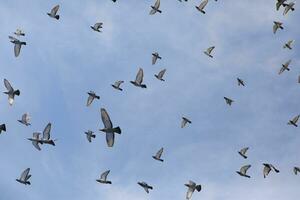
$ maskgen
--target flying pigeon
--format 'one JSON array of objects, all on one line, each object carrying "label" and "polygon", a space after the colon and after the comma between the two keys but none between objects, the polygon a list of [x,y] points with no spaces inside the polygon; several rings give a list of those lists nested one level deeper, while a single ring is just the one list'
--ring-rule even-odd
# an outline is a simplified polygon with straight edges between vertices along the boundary
[{"label": "flying pigeon", "polygon": [[291,50],[292,50],[292,45],[294,41],[295,40],[289,40],[288,42],[284,44],[283,48],[287,48]]},{"label": "flying pigeon", "polygon": [[52,18],[56,18],[55,19],[59,20],[60,17],[57,13],[59,9],[59,5],[56,5],[56,6],[52,8],[50,13],[46,13]]},{"label": "flying pigeon", "polygon": [[165,81],[163,78],[164,75],[166,71],[166,69],[161,70],[156,76],[156,74],[154,75],[158,80]]},{"label": "flying pigeon", "polygon": [[90,130],[89,130],[86,132],[85,132],[87,140],[90,142],[93,140],[91,139],[96,137],[96,135],[92,133],[94,132]]},{"label": "flying pigeon", "polygon": [[143,69],[141,68],[139,68],[139,70],[136,76],[136,77],[135,81],[130,81],[131,83],[137,87],[146,88],[148,87],[144,84],[142,84],[143,80]]},{"label": "flying pigeon", "polygon": [[108,171],[103,172],[100,177],[101,178],[96,180],[96,181],[103,184],[112,184],[112,182],[107,180],[107,177],[110,172],[110,170],[106,170]]},{"label": "flying pigeon", "polygon": [[21,47],[22,45],[26,45],[26,42],[21,41],[18,39],[12,36],[9,36],[10,42],[14,44],[14,53],[15,57],[18,57],[20,53]]},{"label": "flying pigeon", "polygon": [[163,148],[162,148],[156,153],[156,155],[151,157],[155,158],[154,159],[162,162],[165,160],[161,159],[161,157],[163,152]]},{"label": "flying pigeon", "polygon": [[182,128],[184,128],[188,122],[190,125],[192,122],[188,119],[186,117],[182,117],[181,129]]},{"label": "flying pigeon", "polygon": [[31,176],[29,173],[30,172],[30,168],[28,168],[24,170],[21,175],[19,179],[16,179],[16,181],[25,185],[29,185],[31,184],[29,180]]},{"label": "flying pigeon", "polygon": [[17,36],[25,36],[25,34],[26,33],[22,32],[22,30],[18,29],[13,33]]},{"label": "flying pigeon", "polygon": [[48,123],[44,129],[43,132],[43,136],[42,138],[38,137],[40,136],[40,133],[39,132],[35,132],[34,131],[33,136],[32,138],[28,138],[28,140],[32,141],[33,146],[37,149],[40,150],[42,149],[40,148],[39,144],[43,145],[44,144],[49,144],[53,146],[55,146],[54,140],[50,139],[51,123]]},{"label": "flying pigeon", "polygon": [[271,164],[263,163],[264,166],[263,173],[264,178],[266,178],[270,172],[272,170],[273,170],[277,173],[281,172],[277,169]]},{"label": "flying pigeon", "polygon": [[41,141],[40,137],[40,133],[36,132],[34,132],[32,138],[28,138],[28,140],[32,142],[32,144],[36,149],[40,151],[41,149],[39,145],[40,141]]},{"label": "flying pigeon", "polygon": [[279,74],[279,75],[285,71],[285,70],[290,71],[289,64],[290,66],[291,60],[289,60],[284,64],[282,64],[282,66],[278,74]]},{"label": "flying pigeon", "polygon": [[224,97],[224,98],[226,102],[226,105],[227,103],[230,107],[234,101],[234,100],[231,99],[227,97]]},{"label": "flying pigeon", "polygon": [[154,65],[156,63],[157,59],[162,59],[159,54],[158,52],[154,52],[153,54],[152,52],[152,65]]},{"label": "flying pigeon", "polygon": [[90,106],[93,101],[95,98],[99,100],[100,98],[100,96],[97,96],[95,92],[93,91],[91,91],[87,93],[89,95],[88,98],[86,106]]},{"label": "flying pigeon", "polygon": [[298,167],[294,167],[293,170],[295,175],[296,175],[300,172],[300,168]]},{"label": "flying pigeon", "polygon": [[196,189],[199,193],[201,190],[201,185],[196,185],[196,183],[192,181],[189,181],[189,183],[184,185],[188,187],[187,195],[186,193],[186,198],[187,200],[191,199],[193,193]]},{"label": "flying pigeon", "polygon": [[7,79],[4,79],[4,84],[7,90],[8,91],[3,93],[8,95],[8,99],[9,105],[12,105],[13,104],[15,95],[19,96],[20,95],[20,91],[18,90],[14,90],[13,88]]},{"label": "flying pigeon", "polygon": [[153,190],[153,187],[149,185],[145,182],[138,182],[139,185],[144,188],[144,190],[148,193],[149,193],[149,189]]},{"label": "flying pigeon", "polygon": [[0,133],[1,135],[2,131],[6,132],[6,125],[5,124],[1,124],[0,127]]},{"label": "flying pigeon", "polygon": [[246,147],[242,149],[238,152],[243,158],[247,159],[247,158],[246,154],[249,148],[250,147]]},{"label": "flying pigeon", "polygon": [[162,13],[162,12],[163,11],[159,10],[160,4],[160,0],[156,0],[155,5],[150,7],[152,8],[149,14],[152,15],[153,15],[157,12]]},{"label": "flying pigeon", "polygon": [[239,175],[245,177],[250,178],[249,174],[248,176],[247,173],[248,169],[252,166],[250,165],[244,165],[246,166],[242,166],[240,170],[241,171],[236,171]]},{"label": "flying pigeon", "polygon": [[111,85],[112,87],[118,90],[122,91],[124,89],[120,88],[120,86],[121,84],[125,82],[123,81],[116,81],[115,83]]},{"label": "flying pigeon", "polygon": [[205,13],[204,9],[208,2],[208,0],[203,0],[200,4],[199,6],[195,6],[197,10],[204,14],[205,14]]},{"label": "flying pigeon", "polygon": [[297,123],[300,116],[300,115],[295,116],[292,120],[289,120],[288,125],[292,125],[296,127],[298,127]]},{"label": "flying pigeon", "polygon": [[276,7],[277,10],[279,10],[280,6],[286,7],[285,6],[288,4],[284,3],[288,0],[277,0]]},{"label": "flying pigeon", "polygon": [[120,134],[121,134],[121,130],[119,126],[117,127],[113,127],[113,125],[107,112],[104,108],[101,108],[101,118],[105,128],[99,130],[106,133],[106,140],[108,147],[113,147],[114,141],[115,133]]},{"label": "flying pigeon", "polygon": [[240,85],[245,86],[244,81],[242,79],[238,78],[237,77],[238,85],[238,86],[242,86]]},{"label": "flying pigeon", "polygon": [[212,58],[214,57],[211,55],[212,50],[213,51],[215,47],[216,46],[211,46],[213,47],[210,47],[205,51],[204,52],[206,55]]},{"label": "flying pigeon", "polygon": [[283,15],[286,15],[290,10],[294,11],[295,10],[294,7],[295,3],[293,2],[288,3],[285,7],[285,11],[284,9]]},{"label": "flying pigeon", "polygon": [[32,125],[29,123],[30,119],[29,115],[30,114],[26,113],[22,115],[22,119],[17,121],[19,121],[19,122],[27,126]]},{"label": "flying pigeon", "polygon": [[273,30],[274,35],[277,31],[279,29],[277,28],[284,29],[282,25],[284,24],[282,22],[274,21]]},{"label": "flying pigeon", "polygon": [[94,26],[90,26],[91,28],[92,29],[97,32],[101,32],[101,30],[100,29],[104,27],[102,27],[103,23],[95,23]]}]

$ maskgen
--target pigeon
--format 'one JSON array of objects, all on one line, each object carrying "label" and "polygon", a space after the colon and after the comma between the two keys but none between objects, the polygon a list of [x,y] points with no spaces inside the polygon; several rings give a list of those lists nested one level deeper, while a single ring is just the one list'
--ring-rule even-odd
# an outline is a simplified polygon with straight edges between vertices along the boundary
[{"label": "pigeon", "polygon": [[154,75],[157,79],[161,81],[165,81],[163,78],[164,75],[166,71],[166,69],[161,70],[156,76],[156,74]]},{"label": "pigeon", "polygon": [[121,134],[121,130],[119,126],[117,127],[113,127],[113,125],[107,112],[104,108],[101,108],[100,113],[101,111],[101,118],[105,128],[99,130],[106,133],[106,140],[108,147],[113,147],[114,143],[114,141],[115,133],[120,134]]},{"label": "pigeon", "polygon": [[17,36],[25,36],[25,34],[26,33],[22,32],[22,30],[18,29],[13,33]]},{"label": "pigeon", "polygon": [[95,92],[93,91],[91,91],[86,94],[90,95],[88,97],[86,106],[90,106],[93,101],[95,98],[99,100],[100,98],[100,96],[97,96]]},{"label": "pigeon", "polygon": [[92,29],[97,32],[101,32],[101,30],[100,29],[104,27],[102,27],[103,23],[95,23],[94,26],[90,26],[91,28]]},{"label": "pigeon", "polygon": [[149,189],[153,190],[153,187],[149,185],[145,182],[138,182],[138,186],[139,185],[144,188],[144,190],[148,193],[149,193]]},{"label": "pigeon", "polygon": [[292,120],[289,120],[288,125],[292,125],[296,127],[298,127],[297,123],[300,116],[300,115],[295,116]]},{"label": "pigeon", "polygon": [[237,77],[238,85],[238,86],[242,86],[240,85],[245,86],[244,81],[242,79],[238,78]]},{"label": "pigeon", "polygon": [[187,195],[186,193],[186,198],[187,200],[191,199],[193,193],[196,189],[199,193],[200,192],[202,187],[200,186],[202,185],[198,185],[194,182],[190,180],[188,184],[186,184],[184,185],[188,187]]},{"label": "pigeon", "polygon": [[153,54],[152,52],[152,65],[154,65],[156,63],[157,59],[162,59],[159,55],[159,53],[158,52],[154,52]]},{"label": "pigeon", "polygon": [[7,79],[4,79],[4,84],[7,90],[8,91],[3,93],[8,95],[8,99],[9,105],[12,105],[13,104],[15,95],[19,96],[20,95],[20,91],[18,90],[14,90],[13,88]]},{"label": "pigeon", "polygon": [[143,80],[143,69],[141,68],[139,68],[139,70],[136,76],[136,77],[135,81],[130,81],[131,83],[137,87],[146,88],[148,87],[144,84],[142,84]]},{"label": "pigeon", "polygon": [[59,20],[60,16],[58,15],[57,14],[58,11],[60,6],[58,5],[56,5],[56,6],[52,8],[50,13],[46,13],[52,18],[56,18],[55,19]]},{"label": "pigeon", "polygon": [[48,123],[45,128],[43,132],[43,136],[41,140],[40,141],[41,144],[49,144],[53,146],[55,146],[55,145],[54,141],[56,140],[52,140],[50,139],[51,123]]},{"label": "pigeon", "polygon": [[280,74],[278,75],[282,74],[285,70],[290,71],[289,64],[290,66],[291,60],[289,60],[284,64],[282,64],[282,66],[278,74]]},{"label": "pigeon", "polygon": [[249,148],[250,147],[246,147],[242,149],[238,152],[243,158],[247,159],[247,158],[246,154]]},{"label": "pigeon", "polygon": [[212,58],[214,57],[211,55],[212,50],[213,51],[215,47],[216,46],[211,46],[213,47],[210,47],[205,51],[204,52],[206,55]]},{"label": "pigeon", "polygon": [[226,105],[227,103],[230,107],[234,101],[234,100],[231,99],[227,97],[224,97],[224,98],[226,102]]},{"label": "pigeon", "polygon": [[160,4],[160,0],[156,0],[155,5],[150,7],[152,8],[149,14],[152,15],[153,15],[157,12],[162,13],[162,12],[163,11],[159,10]]},{"label": "pigeon", "polygon": [[284,7],[288,4],[284,3],[288,0],[277,0],[276,7],[277,10],[279,10],[281,6],[285,6]]},{"label": "pigeon", "polygon": [[19,179],[16,179],[16,181],[25,185],[29,185],[31,184],[29,180],[31,176],[29,173],[30,172],[30,168],[28,168],[24,170],[21,175]]},{"label": "pigeon", "polygon": [[154,159],[162,162],[165,160],[161,159],[161,156],[163,152],[163,148],[161,148],[156,154],[155,156],[152,156]]},{"label": "pigeon", "polygon": [[203,0],[200,4],[199,6],[195,6],[197,10],[204,14],[206,13],[204,10],[204,9],[206,6],[208,2],[208,0]]},{"label": "pigeon", "polygon": [[124,90],[121,88],[120,87],[121,84],[125,82],[123,81],[116,81],[115,83],[111,85],[112,87],[120,91]]},{"label": "pigeon", "polygon": [[14,44],[14,53],[15,57],[18,57],[20,53],[21,47],[22,45],[26,45],[26,42],[21,41],[18,39],[12,36],[9,36],[10,42]]},{"label": "pigeon", "polygon": [[250,165],[246,165],[241,167],[240,171],[236,171],[239,175],[245,177],[250,178],[250,176],[246,174],[248,169],[252,166]]},{"label": "pigeon", "polygon": [[96,136],[97,135],[93,134],[93,131],[89,130],[86,132],[85,133],[88,141],[91,142],[93,137],[94,139]]},{"label": "pigeon", "polygon": [[28,140],[32,142],[32,144],[36,149],[40,151],[41,149],[39,145],[40,141],[41,141],[40,137],[40,133],[36,132],[35,133],[34,131],[33,136],[32,138],[28,138]]},{"label": "pigeon", "polygon": [[29,123],[30,119],[30,118],[28,113],[26,113],[22,115],[22,119],[17,121],[27,126],[32,125]]},{"label": "pigeon", "polygon": [[2,131],[6,132],[6,125],[5,124],[1,124],[0,127],[0,133],[1,135]]},{"label": "pigeon", "polygon": [[264,178],[266,178],[271,170],[273,170],[277,173],[281,172],[277,169],[271,164],[263,163],[264,166],[263,173]]},{"label": "pigeon", "polygon": [[283,15],[285,15],[291,10],[292,11],[296,10],[294,8],[295,3],[293,2],[288,3],[285,7],[285,11],[284,9]]},{"label": "pigeon", "polygon": [[274,35],[277,31],[279,29],[277,28],[284,29],[282,25],[284,24],[282,22],[274,21],[273,30]]},{"label": "pigeon", "polygon": [[295,40],[289,40],[288,42],[284,44],[283,48],[286,48],[292,50],[292,45],[294,41]]},{"label": "pigeon", "polygon": [[300,172],[300,168],[298,167],[294,167],[293,170],[295,175],[296,175]]},{"label": "pigeon", "polygon": [[184,128],[188,122],[190,125],[192,122],[188,119],[186,117],[182,117],[181,129],[182,128]]},{"label": "pigeon", "polygon": [[103,184],[112,184],[112,182],[107,180],[107,177],[110,172],[110,170],[106,170],[108,171],[103,172],[100,177],[101,178],[96,180],[96,181]]}]

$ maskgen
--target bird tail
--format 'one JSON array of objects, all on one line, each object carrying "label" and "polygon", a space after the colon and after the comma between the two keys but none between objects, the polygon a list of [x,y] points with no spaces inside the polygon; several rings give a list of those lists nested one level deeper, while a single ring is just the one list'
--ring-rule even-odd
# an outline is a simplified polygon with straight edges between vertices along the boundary
[{"label": "bird tail", "polygon": [[119,126],[113,129],[115,130],[112,130],[116,133],[121,134],[121,130]]},{"label": "bird tail", "polygon": [[95,138],[97,136],[95,135],[91,135],[92,138]]},{"label": "bird tail", "polygon": [[56,14],[55,19],[59,20],[60,16],[58,14],[57,16]]},{"label": "bird tail", "polygon": [[158,9],[157,8],[157,12],[162,13],[162,11]]},{"label": "bird tail", "polygon": [[100,96],[95,96],[96,99],[100,99]]},{"label": "bird tail", "polygon": [[15,90],[14,93],[15,95],[19,96],[20,95],[20,91],[19,90]]},{"label": "bird tail", "polygon": [[7,125],[3,124],[1,125],[0,126],[0,134],[2,131],[6,131],[6,126]]},{"label": "bird tail", "polygon": [[199,193],[201,190],[201,185],[197,185],[196,188],[196,189]]},{"label": "bird tail", "polygon": [[153,190],[153,187],[151,186],[147,187],[152,190]]},{"label": "bird tail", "polygon": [[142,84],[141,86],[142,88],[146,88],[148,87],[144,84]]}]

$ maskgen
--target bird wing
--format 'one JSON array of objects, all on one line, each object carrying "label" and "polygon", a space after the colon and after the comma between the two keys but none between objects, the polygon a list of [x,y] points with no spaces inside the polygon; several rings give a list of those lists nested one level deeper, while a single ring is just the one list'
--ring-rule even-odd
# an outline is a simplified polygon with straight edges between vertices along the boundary
[{"label": "bird wing", "polygon": [[158,75],[159,80],[160,79],[163,78],[164,75],[166,71],[166,69],[164,69],[160,71]]},{"label": "bird wing", "polygon": [[211,53],[215,47],[216,46],[212,46],[213,47],[209,47],[207,50],[207,53],[210,54],[211,54]]},{"label": "bird wing", "polygon": [[147,193],[149,193],[149,190],[147,186],[142,186],[146,192]]},{"label": "bird wing", "polygon": [[136,76],[136,78],[135,82],[139,84],[141,84],[143,81],[143,69],[141,68],[139,68],[139,70]]},{"label": "bird wing", "polygon": [[154,7],[157,9],[160,7],[160,0],[157,0],[155,3]]},{"label": "bird wing", "polygon": [[241,166],[240,172],[245,175],[247,172],[247,170],[252,166],[250,165],[246,165],[242,167]]},{"label": "bird wing", "polygon": [[33,139],[37,139],[38,141],[40,134],[41,133],[35,132],[34,132],[33,135]]},{"label": "bird wing", "polygon": [[208,0],[204,0],[200,3],[199,8],[200,10],[204,9],[208,2]]},{"label": "bird wing", "polygon": [[295,169],[293,169],[296,176],[299,171],[300,173],[300,168],[296,167],[293,168]]},{"label": "bird wing", "polygon": [[100,177],[101,180],[106,181],[107,179],[107,177],[110,172],[110,170],[106,170],[108,171],[103,172]]},{"label": "bird wing", "polygon": [[18,57],[20,53],[21,48],[21,44],[20,43],[16,43],[14,46],[14,51],[15,57]]},{"label": "bird wing", "polygon": [[8,36],[10,40],[15,42],[20,41],[18,39],[12,36]]},{"label": "bird wing", "polygon": [[284,65],[286,68],[290,65],[291,61],[292,60],[288,60]]},{"label": "bird wing", "polygon": [[114,143],[114,139],[115,135],[114,133],[106,133],[106,140],[108,147],[113,147]]},{"label": "bird wing", "polygon": [[26,168],[28,169],[25,169],[22,173],[20,177],[20,180],[25,181],[26,181],[26,177],[28,176],[30,169],[31,168]]},{"label": "bird wing", "polygon": [[188,121],[184,118],[182,119],[181,128],[184,128],[187,122]]},{"label": "bird wing", "polygon": [[241,148],[240,153],[242,153],[244,155],[245,155],[249,148],[250,147],[246,147],[242,149]]},{"label": "bird wing", "polygon": [[91,135],[87,133],[86,136],[88,141],[91,142]]},{"label": "bird wing", "polygon": [[92,101],[93,103],[94,97],[90,95],[89,96],[87,100],[87,105],[86,103],[87,106],[91,105]]},{"label": "bird wing", "polygon": [[266,177],[269,173],[271,170],[272,169],[268,166],[265,166],[263,170],[264,177]]},{"label": "bird wing", "polygon": [[113,128],[113,126],[109,116],[107,112],[104,108],[101,108],[101,118],[103,123],[106,129],[107,128]]},{"label": "bird wing", "polygon": [[152,57],[152,65],[154,65],[155,64],[157,60],[158,54],[159,53],[155,52]]},{"label": "bird wing", "polygon": [[40,151],[41,149],[37,141],[32,141],[33,146]]},{"label": "bird wing", "polygon": [[118,87],[123,83],[125,82],[123,81],[116,81],[115,84],[116,87]]},{"label": "bird wing", "polygon": [[22,115],[22,122],[27,122],[27,120],[28,118],[26,113]]},{"label": "bird wing", "polygon": [[286,43],[290,46],[291,46],[294,41],[295,40],[290,40]]},{"label": "bird wing", "polygon": [[156,12],[157,11],[152,8],[149,14],[152,15],[154,15]]},{"label": "bird wing", "polygon": [[291,8],[291,6],[289,5],[287,5],[284,10],[283,15],[286,15]]},{"label": "bird wing", "polygon": [[278,74],[279,74],[279,75],[283,73],[286,69],[285,67],[281,67],[281,68]]},{"label": "bird wing", "polygon": [[9,92],[12,92],[14,89],[13,88],[7,79],[4,79],[4,84],[6,88]]},{"label": "bird wing", "polygon": [[157,152],[155,157],[160,158],[163,152],[163,148],[162,148]]},{"label": "bird wing", "polygon": [[275,34],[278,28],[277,24],[275,23],[273,26],[273,33]]},{"label": "bird wing", "polygon": [[191,199],[193,193],[195,189],[194,187],[189,187],[187,192],[186,197],[187,200]]},{"label": "bird wing", "polygon": [[95,30],[96,29],[102,28],[103,23],[99,22],[101,23],[96,23],[94,26]]},{"label": "bird wing", "polygon": [[294,117],[292,121],[296,124],[299,119],[300,115],[296,115],[298,116]]},{"label": "bird wing", "polygon": [[51,13],[51,15],[55,16],[57,12],[59,9],[59,5],[56,5],[56,6],[52,8]]},{"label": "bird wing", "polygon": [[51,124],[52,123],[48,123],[43,132],[43,139],[45,140],[49,140],[50,138]]}]

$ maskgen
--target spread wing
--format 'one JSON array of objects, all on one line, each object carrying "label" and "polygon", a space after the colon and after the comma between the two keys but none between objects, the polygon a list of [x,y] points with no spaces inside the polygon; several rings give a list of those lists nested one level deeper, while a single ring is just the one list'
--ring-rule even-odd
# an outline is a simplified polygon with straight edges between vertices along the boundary
[{"label": "spread wing", "polygon": [[94,97],[90,95],[89,94],[87,101],[87,105],[86,103],[87,106],[91,105],[92,101],[93,103]]},{"label": "spread wing", "polygon": [[107,128],[113,128],[113,126],[109,116],[107,112],[104,108],[101,108],[101,115],[102,121],[106,129]]},{"label": "spread wing", "polygon": [[242,174],[246,174],[248,169],[252,166],[250,165],[246,165],[242,167],[241,167],[240,171]]},{"label": "spread wing", "polygon": [[158,78],[161,78],[159,79],[163,78],[164,75],[166,71],[166,69],[164,69],[160,71],[158,75]]},{"label": "spread wing", "polygon": [[271,170],[272,169],[268,166],[265,166],[263,170],[264,177],[266,177],[269,173]]},{"label": "spread wing", "polygon": [[189,199],[187,200],[191,199],[192,195],[194,191],[195,190],[191,187],[189,187],[186,195],[186,199]]},{"label": "spread wing", "polygon": [[291,61],[292,60],[288,60],[284,65],[286,66],[284,67],[288,67],[290,65]]},{"label": "spread wing", "polygon": [[106,170],[108,171],[103,172],[100,177],[100,179],[106,181],[107,179],[107,177],[110,172],[110,170]]},{"label": "spread wing", "polygon": [[208,2],[208,0],[204,0],[200,3],[199,8],[200,10],[204,9]]},{"label": "spread wing", "polygon": [[290,40],[286,43],[290,46],[291,46],[294,41],[295,40]]},{"label": "spread wing", "polygon": [[278,74],[279,74],[279,75],[283,73],[286,69],[285,67],[281,67],[281,68]]},{"label": "spread wing", "polygon": [[160,7],[160,0],[157,0],[155,3],[154,7],[157,9]]},{"label": "spread wing", "polygon": [[24,170],[21,175],[20,180],[25,181],[26,181],[26,179],[28,176],[30,169],[31,168],[28,168]]},{"label": "spread wing", "polygon": [[152,57],[152,65],[154,65],[155,64],[157,60],[158,54],[159,53],[155,52]]},{"label": "spread wing", "polygon": [[6,79],[4,79],[4,84],[6,88],[9,92],[13,91],[13,89],[8,80]]},{"label": "spread wing", "polygon": [[160,158],[163,152],[163,148],[162,148],[156,153],[156,157],[159,158]]},{"label": "spread wing", "polygon": [[103,23],[96,23],[94,26],[95,30],[96,29],[102,28]]},{"label": "spread wing", "polygon": [[18,57],[20,53],[21,48],[21,44],[20,43],[16,43],[14,46],[14,51],[15,57]]},{"label": "spread wing", "polygon": [[273,27],[273,33],[275,34],[278,28],[277,24],[274,24]]},{"label": "spread wing", "polygon": [[41,149],[37,141],[32,141],[33,146],[40,151]]},{"label": "spread wing", "polygon": [[45,140],[49,140],[50,138],[51,124],[52,123],[48,123],[43,132],[43,139]]},{"label": "spread wing", "polygon": [[115,135],[114,133],[106,133],[106,140],[108,147],[113,147],[114,143],[114,139]]},{"label": "spread wing", "polygon": [[8,36],[11,41],[13,42],[17,42],[20,41],[16,38],[12,36]]},{"label": "spread wing", "polygon": [[139,84],[141,84],[143,81],[143,69],[141,68],[139,68],[139,70],[136,76],[136,78],[135,82]]},{"label": "spread wing", "polygon": [[249,148],[250,147],[246,147],[242,149],[241,148],[240,153],[242,153],[244,155],[245,155]]},{"label": "spread wing", "polygon": [[185,127],[185,126],[187,122],[184,118],[182,119],[181,128]]},{"label": "spread wing", "polygon": [[299,115],[295,117],[294,117],[292,121],[296,124],[299,119],[300,115]]},{"label": "spread wing", "polygon": [[56,5],[56,6],[52,8],[51,13],[52,16],[55,16],[59,9],[59,5]]},{"label": "spread wing", "polygon": [[91,135],[90,134],[86,134],[87,139],[90,143],[91,141]]},{"label": "spread wing", "polygon": [[207,53],[210,54],[211,54],[211,53],[215,47],[216,46],[212,46],[213,47],[209,47],[207,50]]},{"label": "spread wing", "polygon": [[116,81],[114,85],[117,87],[118,87],[123,83],[125,82],[123,81]]}]

